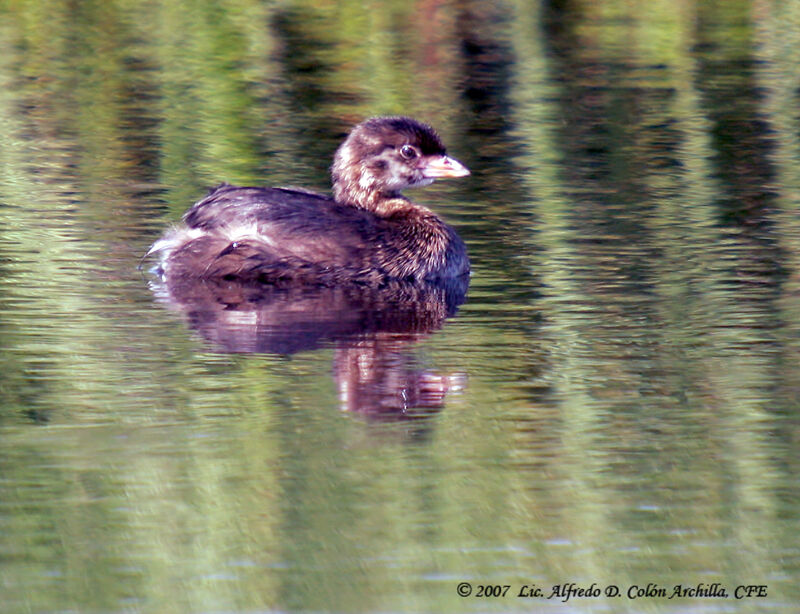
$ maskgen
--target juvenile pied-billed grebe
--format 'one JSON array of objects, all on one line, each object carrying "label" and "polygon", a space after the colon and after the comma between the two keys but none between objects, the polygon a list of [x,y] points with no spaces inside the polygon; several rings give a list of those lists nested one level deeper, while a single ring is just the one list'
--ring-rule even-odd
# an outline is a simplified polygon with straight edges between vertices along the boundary
[{"label": "juvenile pied-billed grebe", "polygon": [[237,187],[222,183],[184,214],[185,225],[169,232],[153,245],[149,253],[161,253],[161,273],[167,279],[224,279],[270,283],[310,283],[320,285],[351,283],[374,285],[393,280],[422,281],[443,281],[468,274],[470,268],[465,246],[454,230],[428,209],[415,204],[401,195],[402,189],[430,184],[437,178],[468,176],[468,168],[447,155],[444,145],[432,127],[406,117],[371,118],[356,126],[337,151],[332,168],[333,198],[300,189]]}]

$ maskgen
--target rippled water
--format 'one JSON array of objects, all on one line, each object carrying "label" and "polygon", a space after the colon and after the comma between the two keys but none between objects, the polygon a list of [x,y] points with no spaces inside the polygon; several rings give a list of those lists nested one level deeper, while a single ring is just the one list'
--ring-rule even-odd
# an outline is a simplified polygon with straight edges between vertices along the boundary
[{"label": "rippled water", "polygon": [[[795,1],[706,3],[540,2],[385,3],[368,9],[356,2],[118,2],[107,3],[19,2],[0,4],[0,585],[4,612],[432,612],[491,611],[617,612],[794,612],[799,601],[798,399],[800,395],[800,70],[800,5]],[[471,167],[473,176],[408,194],[440,212],[465,237],[475,271],[464,303],[459,290],[428,293],[406,288],[365,295],[203,286],[171,297],[140,261],[151,243],[209,186],[221,181],[327,189],[329,158],[348,126],[368,115],[409,113],[438,126],[451,154]],[[550,597],[554,585],[619,587],[620,597]],[[676,585],[694,587],[724,586],[729,596],[670,598]],[[738,585],[766,585],[765,596],[735,599]],[[510,586],[506,596],[477,598],[480,585]],[[521,598],[519,591],[535,585],[544,596]]]}]

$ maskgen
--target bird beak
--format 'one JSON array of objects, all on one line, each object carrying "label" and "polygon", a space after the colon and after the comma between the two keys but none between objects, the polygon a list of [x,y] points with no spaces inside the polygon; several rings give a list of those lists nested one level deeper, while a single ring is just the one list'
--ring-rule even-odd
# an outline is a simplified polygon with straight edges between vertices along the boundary
[{"label": "bird beak", "polygon": [[424,177],[432,179],[439,178],[451,178],[469,176],[470,172],[463,164],[456,160],[445,155],[433,156],[428,158],[422,169]]}]

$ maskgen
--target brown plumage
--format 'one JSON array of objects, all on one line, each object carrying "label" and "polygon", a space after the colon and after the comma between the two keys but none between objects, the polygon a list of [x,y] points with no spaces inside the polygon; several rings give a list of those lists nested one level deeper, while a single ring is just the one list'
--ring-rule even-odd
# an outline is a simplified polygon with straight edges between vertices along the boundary
[{"label": "brown plumage", "polygon": [[184,215],[184,225],[169,232],[153,245],[149,253],[160,253],[162,275],[168,279],[231,279],[248,282],[330,285],[345,283],[378,285],[393,279],[439,281],[466,275],[470,269],[465,247],[455,231],[428,209],[413,203],[401,195],[401,189],[430,184],[436,178],[468,176],[469,170],[448,156],[440,139],[430,126],[405,117],[372,118],[356,126],[336,152],[332,172],[334,198],[299,189],[239,187],[223,184],[215,188]]}]

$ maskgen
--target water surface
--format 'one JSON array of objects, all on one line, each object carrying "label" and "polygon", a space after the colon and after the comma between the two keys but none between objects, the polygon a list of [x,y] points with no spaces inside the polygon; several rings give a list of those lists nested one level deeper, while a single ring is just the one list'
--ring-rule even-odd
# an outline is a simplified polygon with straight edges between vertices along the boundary
[{"label": "water surface", "polygon": [[[800,389],[800,4],[794,1],[670,2],[389,2],[365,8],[362,2],[67,2],[0,3],[0,581],[4,612],[719,612],[794,611],[800,599],[798,420]],[[140,261],[149,246],[207,187],[221,181],[327,189],[331,155],[349,126],[368,115],[408,113],[437,126],[452,155],[471,167],[473,176],[408,193],[444,216],[467,241],[474,271],[465,303],[453,295],[400,293],[364,297],[224,292],[224,300],[249,308],[219,309],[220,288],[171,303]],[[629,586],[693,587],[726,586],[729,598],[629,598]],[[546,599],[555,584],[619,586],[619,598]],[[460,583],[511,585],[505,598],[459,597]],[[737,585],[767,585],[767,597],[736,600]],[[546,596],[521,600],[515,594],[533,584]]]}]

